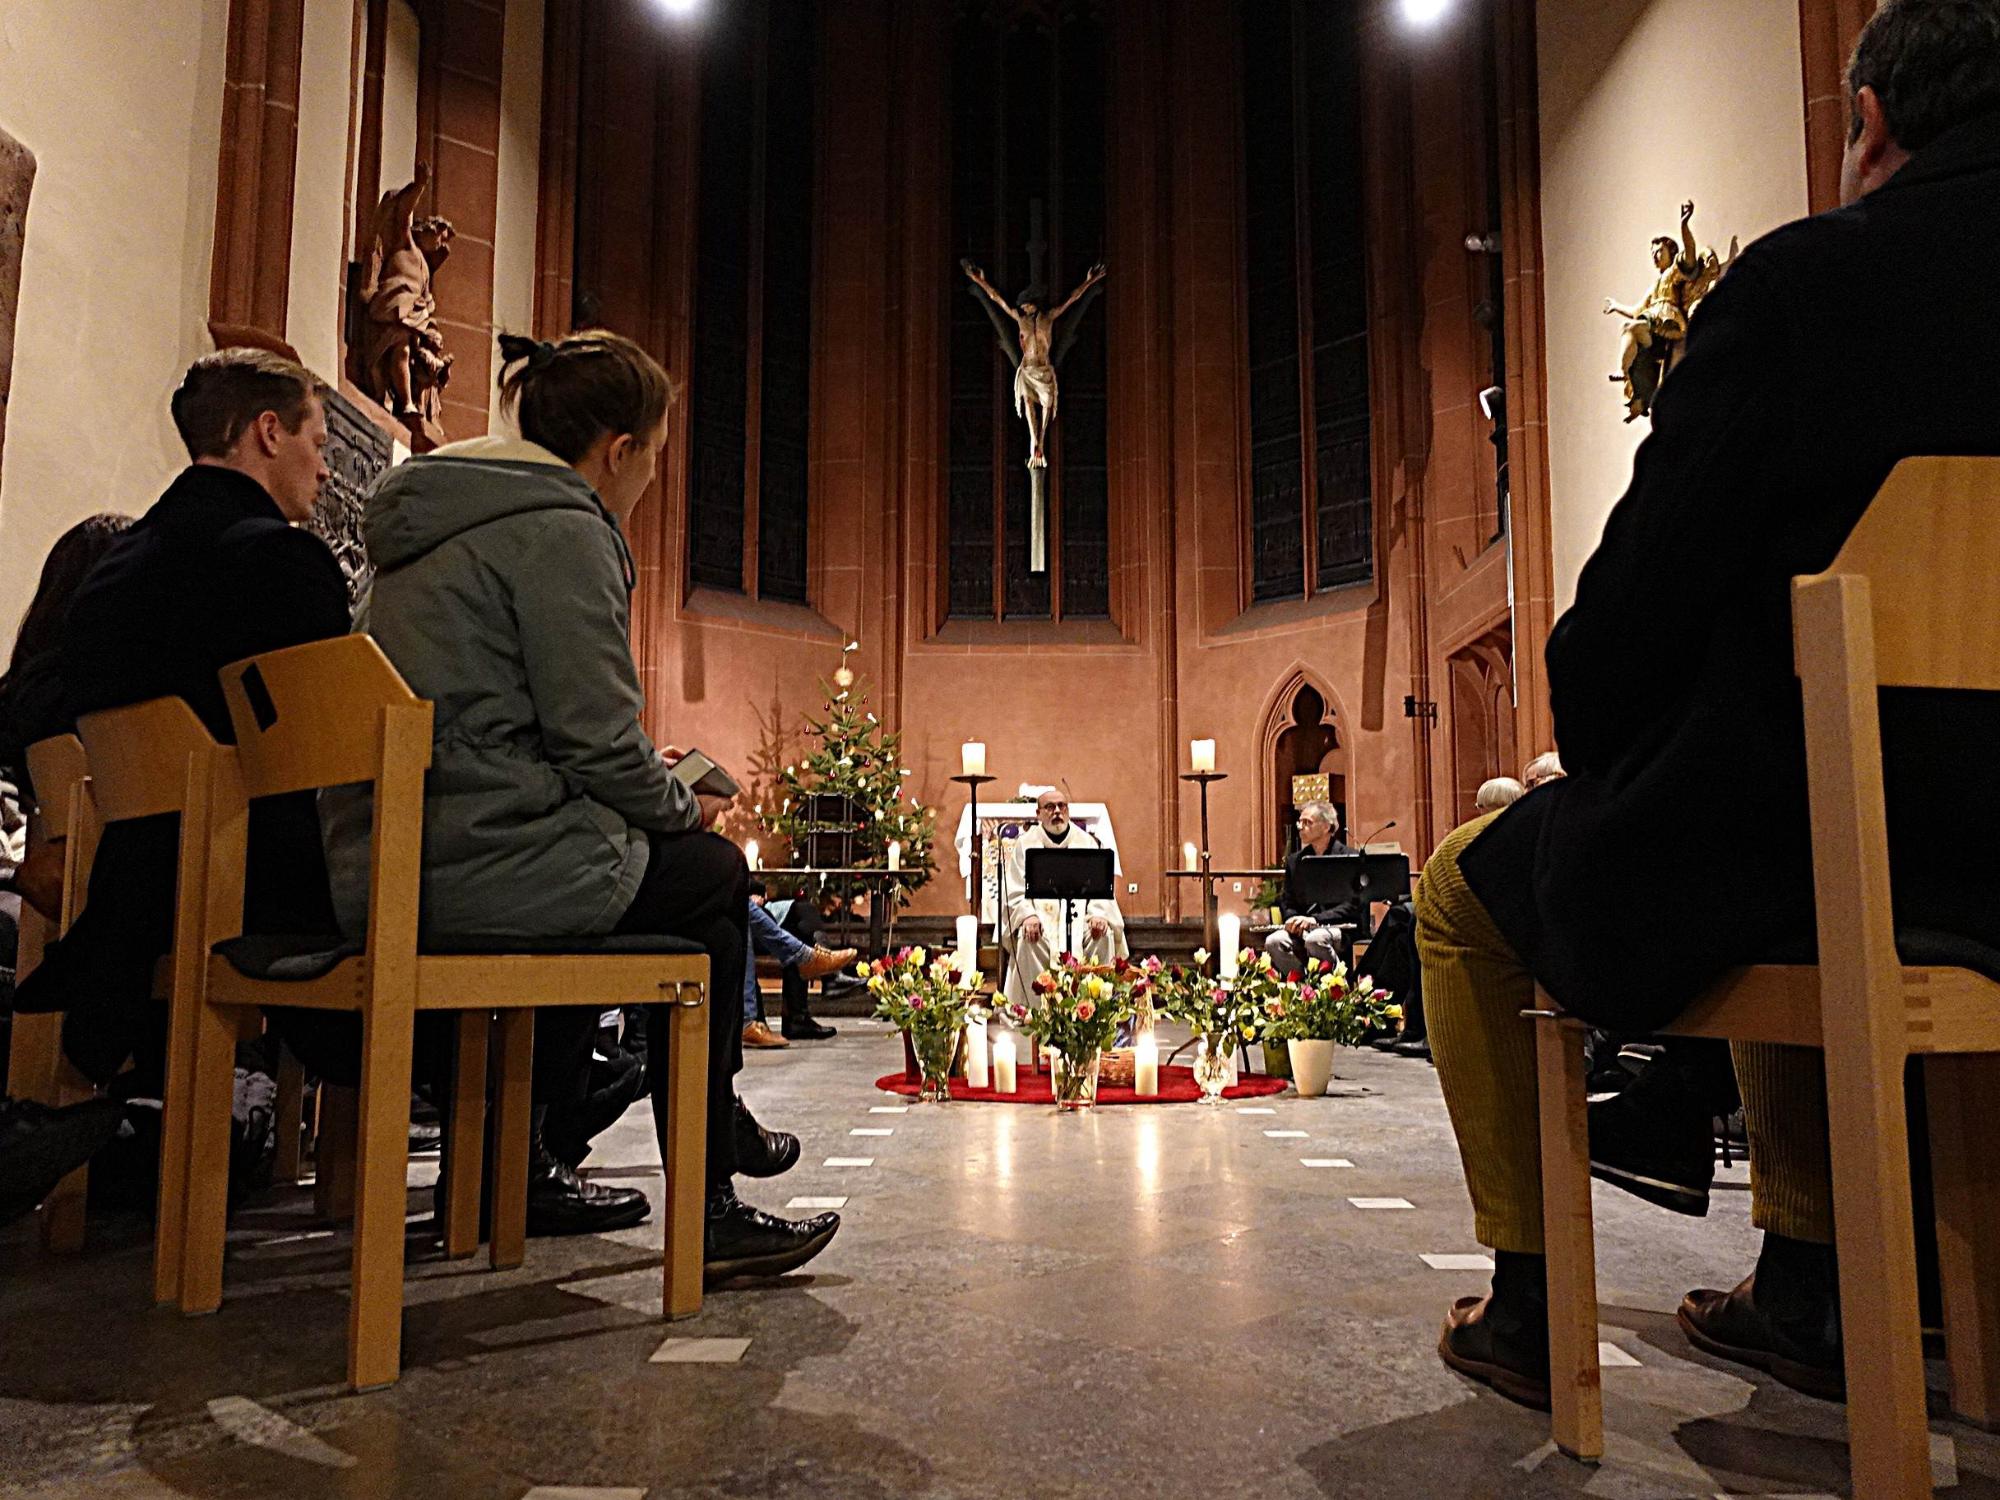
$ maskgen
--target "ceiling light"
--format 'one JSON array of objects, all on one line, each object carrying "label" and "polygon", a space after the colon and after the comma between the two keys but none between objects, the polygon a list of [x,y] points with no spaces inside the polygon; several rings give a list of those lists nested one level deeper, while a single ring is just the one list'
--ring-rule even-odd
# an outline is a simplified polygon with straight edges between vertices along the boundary
[{"label": "ceiling light", "polygon": [[1414,26],[1430,26],[1441,20],[1451,8],[1451,0],[1401,0],[1401,8],[1405,22]]}]

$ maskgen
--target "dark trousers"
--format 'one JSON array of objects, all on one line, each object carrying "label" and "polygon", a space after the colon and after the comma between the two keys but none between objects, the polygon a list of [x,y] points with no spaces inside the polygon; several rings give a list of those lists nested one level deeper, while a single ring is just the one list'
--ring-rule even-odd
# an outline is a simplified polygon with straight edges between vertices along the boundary
[{"label": "dark trousers", "polygon": [[[820,930],[820,919],[816,908],[804,896],[792,901],[780,923],[783,928],[809,947],[816,946]],[[781,972],[781,988],[784,1015],[795,1017],[806,1015],[808,1010],[808,986],[795,966],[785,966]]]},{"label": "dark trousers", "polygon": [[[737,1018],[747,959],[748,867],[741,852],[727,840],[708,832],[650,835],[649,864],[640,888],[615,930],[621,934],[665,934],[698,943],[710,958],[710,1004],[707,1131],[707,1178],[710,1189],[728,1184],[736,1170],[734,1139],[735,1076],[742,1067],[742,1027]],[[664,1054],[671,1041],[666,1006],[654,1006],[648,1015],[649,1081],[662,1153],[666,1148],[666,1089],[671,1070]]]}]

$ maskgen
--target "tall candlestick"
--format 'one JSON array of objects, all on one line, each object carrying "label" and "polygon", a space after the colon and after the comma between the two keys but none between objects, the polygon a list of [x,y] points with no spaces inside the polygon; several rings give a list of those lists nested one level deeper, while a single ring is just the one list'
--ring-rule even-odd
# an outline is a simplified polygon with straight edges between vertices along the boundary
[{"label": "tall candlestick", "polygon": [[984,742],[965,742],[962,746],[962,774],[968,776],[982,776],[986,774],[986,746]]},{"label": "tall candlestick", "polygon": [[984,1021],[968,1020],[966,1027],[966,1075],[969,1088],[982,1089],[989,1087],[989,1055],[987,1025]]},{"label": "tall candlestick", "polygon": [[1232,977],[1238,973],[1238,960],[1241,926],[1241,917],[1234,913],[1223,913],[1218,917],[1219,972],[1222,977]]},{"label": "tall candlestick", "polygon": [[1003,1032],[994,1042],[992,1051],[993,1089],[996,1094],[1015,1094],[1018,1090],[1016,1044],[1012,1033]]},{"label": "tall candlestick", "polygon": [[893,841],[888,845],[887,856],[887,868],[892,872],[900,871],[901,867],[902,845],[897,841]]},{"label": "tall candlestick", "polygon": [[1216,758],[1216,741],[1212,739],[1199,739],[1191,742],[1191,770],[1196,773],[1211,773],[1215,770]]},{"label": "tall candlestick", "polygon": [[1157,1041],[1151,1032],[1141,1033],[1135,1043],[1135,1076],[1134,1091],[1137,1096],[1148,1097],[1157,1096],[1159,1089],[1159,1059]]}]

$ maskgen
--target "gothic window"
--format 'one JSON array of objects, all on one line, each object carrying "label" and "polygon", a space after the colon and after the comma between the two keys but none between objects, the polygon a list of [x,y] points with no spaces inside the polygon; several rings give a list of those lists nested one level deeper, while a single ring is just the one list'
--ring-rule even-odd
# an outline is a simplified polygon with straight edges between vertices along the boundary
[{"label": "gothic window", "polygon": [[[1106,223],[1105,34],[1101,0],[959,0],[953,31],[951,144],[953,252],[978,263],[1003,293],[1044,302],[1067,295],[1103,253]],[[950,295],[946,523],[947,615],[975,620],[1108,618],[1110,601],[1105,312],[1100,298],[1071,312],[1080,319],[1059,363],[1059,412],[1047,438],[1047,569],[1029,568],[1031,494],[1025,425],[1013,411],[1013,367],[985,310],[956,275]]]},{"label": "gothic window", "polygon": [[1250,449],[1250,576],[1254,601],[1297,598],[1371,577],[1373,564],[1368,344],[1361,124],[1361,7],[1357,0],[1242,0],[1242,40]]},{"label": "gothic window", "polygon": [[717,9],[702,56],[695,314],[689,377],[688,572],[693,585],[800,603],[807,598],[808,446],[815,113],[816,0],[769,0],[769,4]]}]

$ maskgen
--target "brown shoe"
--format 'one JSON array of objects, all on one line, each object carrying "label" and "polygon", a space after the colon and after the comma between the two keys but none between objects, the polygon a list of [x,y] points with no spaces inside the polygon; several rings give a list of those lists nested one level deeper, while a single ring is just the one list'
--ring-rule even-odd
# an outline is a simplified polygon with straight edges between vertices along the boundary
[{"label": "brown shoe", "polygon": [[1532,1341],[1502,1332],[1487,1320],[1493,1300],[1489,1297],[1467,1297],[1457,1300],[1448,1312],[1438,1345],[1440,1357],[1449,1368],[1485,1384],[1510,1399],[1538,1410],[1549,1410],[1551,1400],[1545,1349],[1539,1366],[1525,1346]]},{"label": "brown shoe", "polygon": [[779,1049],[786,1048],[791,1044],[771,1030],[765,1021],[760,1020],[747,1023],[743,1029],[743,1044],[746,1048],[759,1049]]},{"label": "brown shoe", "polygon": [[858,950],[853,948],[831,950],[816,944],[809,955],[800,961],[797,972],[803,980],[812,981],[841,970],[858,957]]},{"label": "brown shoe", "polygon": [[1845,1399],[1844,1349],[1824,1322],[1814,1328],[1797,1319],[1781,1322],[1758,1303],[1755,1272],[1729,1292],[1701,1288],[1689,1293],[1678,1310],[1677,1320],[1692,1345],[1710,1355],[1765,1371],[1784,1385],[1821,1399],[1838,1402]]}]

